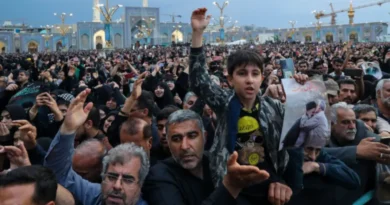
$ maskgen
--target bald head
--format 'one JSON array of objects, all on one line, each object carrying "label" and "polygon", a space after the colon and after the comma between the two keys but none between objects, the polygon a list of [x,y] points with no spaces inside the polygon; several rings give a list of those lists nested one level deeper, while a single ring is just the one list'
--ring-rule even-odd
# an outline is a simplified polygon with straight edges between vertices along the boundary
[{"label": "bald head", "polygon": [[76,148],[73,156],[73,160],[72,164],[75,171],[85,179],[89,180],[89,181],[97,183],[101,181],[100,174],[102,167],[102,159],[106,152],[105,148],[103,143],[96,139],[90,139],[85,141]]},{"label": "bald head", "polygon": [[75,201],[73,195],[66,189],[62,186],[58,184],[57,189],[57,193],[55,203],[57,205],[75,205]]},{"label": "bald head", "polygon": [[144,148],[145,151],[149,154],[151,148],[152,142],[152,130],[150,125],[144,120],[139,118],[131,117],[121,125],[120,132],[120,138],[121,144],[126,143],[133,143]]}]

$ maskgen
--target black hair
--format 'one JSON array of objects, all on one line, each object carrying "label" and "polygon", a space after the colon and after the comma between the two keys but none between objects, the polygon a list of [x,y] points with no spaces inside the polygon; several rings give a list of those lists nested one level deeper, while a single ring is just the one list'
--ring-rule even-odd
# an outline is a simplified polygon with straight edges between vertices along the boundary
[{"label": "black hair", "polygon": [[212,61],[209,66],[210,70],[213,72],[217,71],[215,70],[220,70],[221,68],[221,62],[219,61]]},{"label": "black hair", "polygon": [[312,70],[317,70],[317,67],[320,66],[324,66],[322,65],[326,62],[322,59],[318,59],[318,58],[314,60],[314,62],[312,66]]},{"label": "black hair", "polygon": [[179,108],[175,106],[171,105],[167,106],[164,109],[160,110],[160,111],[156,117],[156,121],[159,122],[157,121],[168,119],[169,115],[178,110],[179,110]]},{"label": "black hair", "polygon": [[27,76],[30,77],[30,72],[26,70],[20,70],[19,73],[23,73]]},{"label": "black hair", "polygon": [[64,100],[60,98],[58,99],[57,100],[57,106],[64,105],[68,107],[69,107],[70,103],[69,101]]},{"label": "black hair", "polygon": [[378,113],[378,112],[376,108],[370,105],[362,104],[361,104],[354,106],[354,108],[353,109],[355,113],[357,118],[359,118],[361,114],[364,114],[370,112],[374,112],[376,115],[377,117]]},{"label": "black hair", "polygon": [[95,128],[99,129],[100,123],[100,114],[99,110],[95,107],[92,107],[92,108],[89,114],[88,115],[88,116],[86,121],[91,120],[93,125],[91,125]]},{"label": "black hair", "polygon": [[34,204],[43,205],[56,200],[57,186],[57,182],[56,177],[52,171],[48,168],[41,166],[34,165],[32,166],[27,166],[18,168],[13,170],[9,172],[5,175],[0,178],[0,188],[4,188],[15,185],[21,185],[34,184],[35,189],[33,194],[32,201]]},{"label": "black hair", "polygon": [[107,135],[108,134],[104,132],[104,127],[105,121],[111,116],[117,117],[115,116],[117,116],[119,112],[117,111],[112,111],[107,114],[106,115],[101,121],[100,119],[100,129],[103,133]]},{"label": "black hair", "polygon": [[154,105],[154,98],[152,93],[148,91],[143,90],[140,96],[137,100],[137,105],[139,109],[148,109],[148,116],[151,117],[153,116],[153,113],[156,114],[156,109]]},{"label": "black hair", "polygon": [[143,138],[146,140],[150,139],[151,137],[152,139],[152,128],[150,124],[146,124],[143,128]]},{"label": "black hair", "polygon": [[299,65],[304,64],[308,65],[306,66],[309,67],[309,63],[306,61],[301,61],[297,64]]},{"label": "black hair", "polygon": [[341,85],[354,85],[355,90],[357,87],[357,85],[354,80],[350,79],[343,79],[336,82],[338,83],[340,89],[341,89]]},{"label": "black hair", "polygon": [[331,61],[334,63],[344,63],[344,60],[340,58],[335,58]]},{"label": "black hair", "polygon": [[162,97],[158,98],[153,92],[154,96],[154,98],[155,102],[160,109],[162,109],[166,106],[169,105],[173,105],[175,104],[173,94],[171,90],[169,88],[167,84],[168,83],[163,82],[159,82],[155,87],[153,90],[153,91],[157,89],[157,87],[160,87],[164,89],[164,93]]},{"label": "black hair", "polygon": [[308,111],[312,109],[317,107],[317,106],[316,102],[312,101],[306,104],[306,111]]},{"label": "black hair", "polygon": [[254,51],[244,50],[240,50],[229,56],[227,65],[228,71],[228,73],[231,77],[233,74],[234,70],[241,66],[245,66],[249,64],[250,65],[254,65],[260,68],[261,72],[263,72],[263,60],[261,56],[255,52]]}]

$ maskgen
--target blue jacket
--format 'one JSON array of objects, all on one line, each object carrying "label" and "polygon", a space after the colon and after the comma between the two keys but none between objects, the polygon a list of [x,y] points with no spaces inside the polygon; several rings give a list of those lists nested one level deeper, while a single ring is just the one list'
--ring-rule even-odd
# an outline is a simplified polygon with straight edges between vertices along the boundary
[{"label": "blue jacket", "polygon": [[354,189],[360,186],[360,179],[356,172],[350,168],[340,160],[332,156],[326,152],[327,151],[322,150],[316,160],[316,162],[320,164],[320,175],[321,175],[328,179],[328,182],[334,184],[341,186],[348,189]]},{"label": "blue jacket", "polygon": [[[50,168],[55,174],[59,184],[63,186],[71,192],[77,201],[79,201],[83,204],[88,205],[98,205],[102,204],[101,193],[101,184],[96,183],[92,183],[84,179],[73,170],[72,165],[72,158],[74,150],[74,142],[75,134],[67,135],[62,135],[58,132],[52,142],[45,158],[44,166]],[[140,199],[136,205],[147,205],[147,203],[141,199]]]},{"label": "blue jacket", "polygon": [[[346,200],[338,195],[338,187],[343,188],[347,190],[356,189],[361,186],[360,183],[360,179],[356,172],[354,171],[341,161],[330,155],[326,151],[322,150],[316,160],[316,162],[320,164],[320,173],[312,173],[304,176],[303,181],[304,188],[301,192],[293,196],[288,204],[291,205],[310,205],[314,204],[319,205],[326,205],[330,204],[335,205],[353,204],[348,200]],[[290,156],[302,154],[303,156],[302,148],[298,148],[294,149],[289,149]]]}]

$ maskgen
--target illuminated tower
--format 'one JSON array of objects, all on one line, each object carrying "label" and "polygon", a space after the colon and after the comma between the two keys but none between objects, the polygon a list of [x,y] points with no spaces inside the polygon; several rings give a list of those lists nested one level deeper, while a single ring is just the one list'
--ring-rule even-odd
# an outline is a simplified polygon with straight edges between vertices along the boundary
[{"label": "illuminated tower", "polygon": [[350,7],[348,11],[349,23],[351,25],[355,24],[354,23],[354,16],[355,12],[352,4],[352,0],[350,3]]},{"label": "illuminated tower", "polygon": [[93,22],[101,22],[100,15],[100,13],[98,9],[99,4],[99,0],[93,0]]}]

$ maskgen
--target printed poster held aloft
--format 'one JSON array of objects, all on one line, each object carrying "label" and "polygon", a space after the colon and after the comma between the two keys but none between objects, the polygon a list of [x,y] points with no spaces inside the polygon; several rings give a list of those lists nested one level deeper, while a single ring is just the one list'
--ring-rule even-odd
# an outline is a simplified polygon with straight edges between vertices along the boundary
[{"label": "printed poster held aloft", "polygon": [[285,112],[281,140],[283,143],[281,147],[303,147],[305,143],[310,137],[310,141],[327,141],[330,136],[330,110],[326,92],[326,88],[322,80],[313,79],[302,85],[298,83],[293,79],[282,79],[282,83],[286,94]]}]

